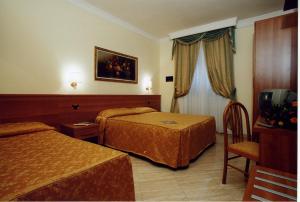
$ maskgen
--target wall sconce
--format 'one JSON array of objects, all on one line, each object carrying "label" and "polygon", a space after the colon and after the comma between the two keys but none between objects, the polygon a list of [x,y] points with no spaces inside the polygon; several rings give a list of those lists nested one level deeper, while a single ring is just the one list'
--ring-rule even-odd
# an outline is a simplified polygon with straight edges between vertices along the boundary
[{"label": "wall sconce", "polygon": [[78,84],[76,81],[72,81],[74,82],[70,82],[72,83],[70,84],[72,88],[76,89]]},{"label": "wall sconce", "polygon": [[149,78],[146,82],[146,90],[149,94],[151,89],[152,91],[152,82]]},{"label": "wall sconce", "polygon": [[74,90],[76,89],[79,83],[81,83],[81,79],[80,74],[79,72],[71,72],[70,75],[69,79],[70,85]]}]

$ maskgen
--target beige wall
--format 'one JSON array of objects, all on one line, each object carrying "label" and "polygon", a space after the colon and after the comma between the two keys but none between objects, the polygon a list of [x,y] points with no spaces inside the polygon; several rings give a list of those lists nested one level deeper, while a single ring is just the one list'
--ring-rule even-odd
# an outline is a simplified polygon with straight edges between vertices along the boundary
[{"label": "beige wall", "polygon": [[159,63],[160,67],[160,84],[161,104],[161,110],[165,112],[169,112],[174,91],[174,82],[166,82],[165,79],[166,76],[174,76],[174,64],[171,58],[172,56],[172,41],[169,39],[164,39],[160,41],[160,59]]},{"label": "beige wall", "polygon": [[[250,27],[240,28],[236,30],[236,47],[237,51],[234,57],[234,62],[235,82],[237,90],[237,99],[245,105],[251,117],[252,117],[252,74],[253,76],[252,69],[252,61],[253,41],[254,27],[252,26]],[[165,76],[170,75],[174,75],[174,70],[173,63],[171,60],[172,40],[166,39],[160,41],[160,67],[161,71],[160,80],[160,86],[162,97],[162,111],[169,111],[173,94],[173,87],[174,83],[165,83]]]},{"label": "beige wall", "polygon": [[[146,93],[143,81],[146,77],[151,77],[153,85],[153,93],[159,93],[159,43],[132,32],[122,27],[88,12],[74,5],[67,1],[59,0],[50,0],[46,1],[36,0],[18,0],[14,1],[8,0],[0,0],[0,93],[75,93],[98,94],[142,94]],[[138,84],[132,84],[98,81],[94,81],[94,46],[97,46],[130,55],[138,57],[139,67],[139,80]],[[80,72],[81,82],[75,92],[69,85],[69,76],[71,72]]]},{"label": "beige wall", "polygon": [[252,113],[253,109],[252,105],[253,101],[253,47],[254,25],[249,27],[237,29],[236,36],[236,53],[234,57],[234,70],[235,82],[237,90],[237,100],[245,105],[249,114],[250,118],[250,122],[252,122]]},{"label": "beige wall", "polygon": [[[148,77],[152,78],[153,88],[152,93],[162,94],[162,111],[169,111],[173,92],[173,82],[165,82],[165,76],[174,75],[173,61],[171,59],[172,40],[164,39],[158,43],[110,22],[86,11],[66,1],[58,0],[45,1],[35,0],[20,1],[0,0],[0,93],[74,93],[97,94],[146,94],[143,81]],[[94,45],[138,57],[139,61],[139,84],[134,84],[94,81]],[[237,99],[245,104],[248,110],[252,115],[252,48],[254,27],[243,28],[237,29],[236,38],[237,52],[234,57],[235,69],[235,80],[237,88]],[[81,82],[76,91],[69,86],[69,75],[73,72],[80,72]]]}]

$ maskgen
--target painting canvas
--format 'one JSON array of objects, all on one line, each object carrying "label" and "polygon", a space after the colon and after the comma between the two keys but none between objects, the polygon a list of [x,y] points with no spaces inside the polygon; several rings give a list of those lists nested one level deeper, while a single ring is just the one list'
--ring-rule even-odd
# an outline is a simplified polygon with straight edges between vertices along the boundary
[{"label": "painting canvas", "polygon": [[137,83],[138,79],[138,59],[135,57],[116,52],[101,48],[97,47],[95,47],[95,79],[98,80],[133,83]]}]

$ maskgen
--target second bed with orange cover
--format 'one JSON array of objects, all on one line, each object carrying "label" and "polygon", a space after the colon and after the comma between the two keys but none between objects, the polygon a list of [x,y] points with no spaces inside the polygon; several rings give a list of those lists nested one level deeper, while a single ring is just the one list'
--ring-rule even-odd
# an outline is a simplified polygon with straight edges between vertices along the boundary
[{"label": "second bed with orange cover", "polygon": [[144,107],[138,108],[126,108],[110,109],[100,112],[96,119],[96,121],[100,123],[100,130],[101,140],[104,145],[121,150],[134,153],[143,156],[152,160],[169,166],[173,168],[184,167],[188,165],[190,161],[196,157],[209,146],[215,143],[216,139],[215,118],[210,116],[198,116],[158,112],[152,108]]}]

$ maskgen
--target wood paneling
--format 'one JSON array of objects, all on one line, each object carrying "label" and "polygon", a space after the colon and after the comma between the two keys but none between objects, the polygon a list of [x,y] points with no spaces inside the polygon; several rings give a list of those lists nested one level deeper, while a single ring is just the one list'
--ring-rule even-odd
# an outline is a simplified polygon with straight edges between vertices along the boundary
[{"label": "wood paneling", "polygon": [[282,88],[297,91],[297,23],[298,13],[292,13],[287,15],[277,17],[260,21],[255,23],[254,57],[253,90],[253,124],[255,121],[259,113],[258,98],[261,91],[265,89]]},{"label": "wood paneling", "polygon": [[[66,123],[84,121],[94,121],[97,115],[101,110],[118,107],[136,107],[145,106],[152,107],[160,111],[160,95],[36,95],[20,94],[18,95],[0,94],[0,122],[35,121],[41,121],[57,127],[62,123]],[[73,109],[72,105],[79,105],[77,110]]]}]

